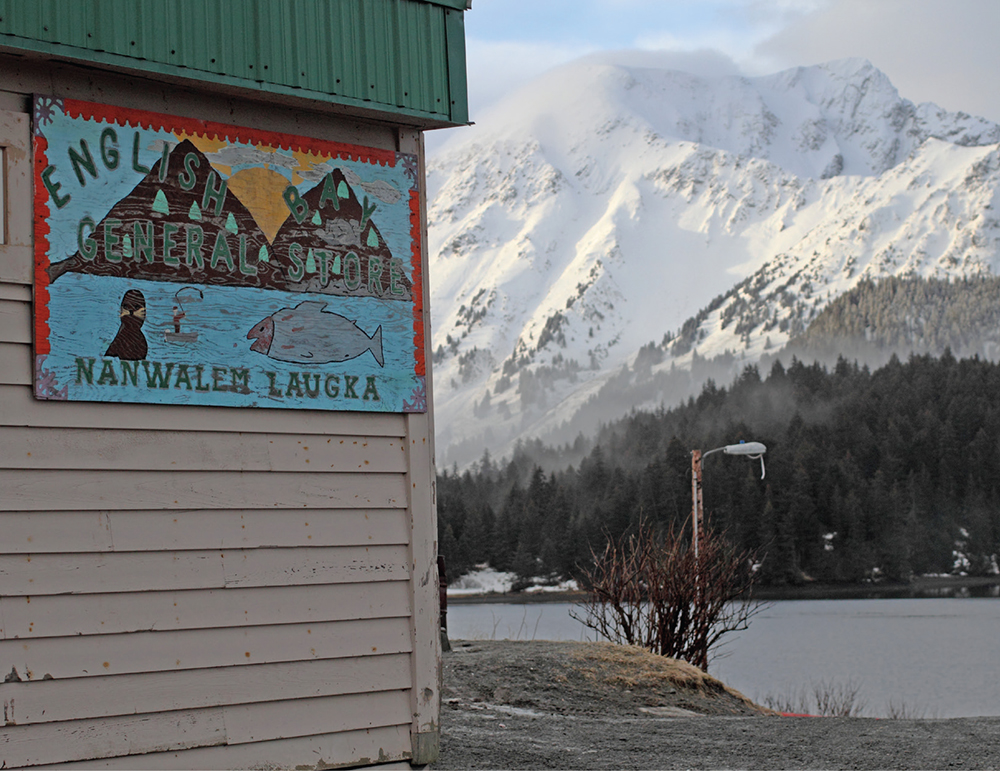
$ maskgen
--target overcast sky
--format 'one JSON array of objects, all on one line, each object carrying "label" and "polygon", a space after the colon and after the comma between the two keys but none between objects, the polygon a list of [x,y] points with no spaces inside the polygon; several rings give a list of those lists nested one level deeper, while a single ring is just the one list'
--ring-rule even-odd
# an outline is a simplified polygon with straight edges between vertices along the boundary
[{"label": "overcast sky", "polygon": [[786,68],[853,56],[865,57],[887,74],[902,96],[915,102],[932,101],[949,110],[962,110],[1000,122],[1000,0],[475,0],[465,16],[471,118],[473,122],[496,99],[547,69],[593,52],[623,50],[657,51],[660,61],[701,74],[766,74]]}]

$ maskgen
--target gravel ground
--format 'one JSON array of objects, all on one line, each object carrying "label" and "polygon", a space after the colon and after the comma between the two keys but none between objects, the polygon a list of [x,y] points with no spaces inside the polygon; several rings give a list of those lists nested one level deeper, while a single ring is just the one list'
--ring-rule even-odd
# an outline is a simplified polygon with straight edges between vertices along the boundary
[{"label": "gravel ground", "polygon": [[432,769],[606,769],[742,768],[919,769],[1000,769],[1000,718],[929,720],[883,720],[863,718],[797,718],[776,716],[684,663],[656,657],[638,649],[592,643],[477,641],[455,641],[443,660],[444,681],[441,723],[441,756]]}]

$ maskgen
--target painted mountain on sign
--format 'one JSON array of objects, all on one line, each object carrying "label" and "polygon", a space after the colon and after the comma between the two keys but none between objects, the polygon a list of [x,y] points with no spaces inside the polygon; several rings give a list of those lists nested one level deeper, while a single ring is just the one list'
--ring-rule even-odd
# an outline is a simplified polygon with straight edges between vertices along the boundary
[{"label": "painted mountain on sign", "polygon": [[412,288],[401,259],[393,255],[373,219],[378,205],[366,196],[360,201],[340,168],[335,169],[303,196],[290,184],[268,204],[279,209],[284,221],[271,240],[208,159],[189,139],[166,151],[131,192],[116,203],[99,223],[85,217],[80,224],[79,250],[67,259],[48,266],[51,282],[68,272],[194,284],[254,287],[345,296],[410,301]]},{"label": "painted mountain on sign", "polygon": [[337,295],[370,296],[398,300],[410,300],[411,284],[405,274],[402,260],[393,256],[372,218],[378,206],[366,196],[360,202],[340,168],[336,168],[306,194],[290,202],[291,214],[278,231],[273,242],[273,251],[283,262],[289,290]]},{"label": "painted mountain on sign", "polygon": [[99,223],[85,218],[80,224],[80,249],[71,257],[48,267],[51,282],[68,272],[161,281],[216,285],[245,286],[279,289],[285,284],[280,266],[271,260],[268,240],[248,209],[228,190],[226,181],[214,170],[205,155],[188,139],[177,145],[153,167],[129,194],[117,202]]}]

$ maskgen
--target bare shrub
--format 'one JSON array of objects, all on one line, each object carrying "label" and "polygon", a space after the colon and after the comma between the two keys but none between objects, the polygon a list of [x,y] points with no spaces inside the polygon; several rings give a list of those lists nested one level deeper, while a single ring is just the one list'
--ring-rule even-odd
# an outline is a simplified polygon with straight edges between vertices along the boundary
[{"label": "bare shrub", "polygon": [[808,695],[803,688],[793,693],[777,694],[769,693],[760,701],[764,706],[777,712],[787,714],[815,714]]},{"label": "bare shrub", "polygon": [[737,552],[725,538],[706,527],[699,535],[699,547],[697,557],[686,539],[672,527],[659,537],[648,523],[641,523],[634,533],[617,541],[609,539],[602,554],[593,553],[593,568],[584,571],[584,581],[588,588],[588,597],[581,605],[584,614],[571,613],[574,617],[612,642],[638,646],[660,655],[681,659],[707,672],[710,652],[725,633],[746,629],[750,619],[761,607],[749,596],[754,582],[751,554]]},{"label": "bare shrub", "polygon": [[909,720],[914,719],[923,719],[927,716],[926,709],[920,708],[900,700],[890,699],[887,703],[885,716],[889,719]]},{"label": "bare shrub", "polygon": [[809,692],[804,687],[793,693],[782,695],[768,694],[761,702],[769,708],[781,713],[804,714],[828,717],[862,717],[868,704],[860,695],[861,685],[850,679],[845,683],[833,683],[822,680],[813,684]]},{"label": "bare shrub", "polygon": [[817,714],[824,716],[847,717],[861,717],[867,705],[864,699],[860,695],[861,685],[849,679],[846,683],[829,683],[821,681],[813,686],[813,694],[816,705]]}]

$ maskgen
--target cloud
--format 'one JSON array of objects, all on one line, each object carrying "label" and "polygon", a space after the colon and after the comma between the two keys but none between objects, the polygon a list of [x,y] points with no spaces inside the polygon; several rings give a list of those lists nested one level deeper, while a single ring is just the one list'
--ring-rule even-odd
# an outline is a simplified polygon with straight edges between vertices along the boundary
[{"label": "cloud", "polygon": [[756,47],[779,32],[794,20],[817,9],[824,0],[732,0],[727,3],[717,4],[715,12],[688,28],[665,25],[648,29],[635,38],[639,48],[678,51],[715,50],[741,64],[745,62],[752,64]]},{"label": "cloud", "polygon": [[707,48],[695,50],[628,50],[602,51],[587,55],[583,60],[634,67],[642,67],[677,70],[707,78],[723,77],[740,74],[740,69],[732,58],[718,50]]},{"label": "cloud", "polygon": [[[472,11],[466,14],[470,117],[475,122],[503,97],[548,70],[584,56],[627,65],[668,67],[707,77],[736,74],[763,75],[789,68],[849,57],[867,58],[888,76],[903,97],[916,102],[931,101],[950,111],[961,110],[1000,122],[1000,89],[995,87],[1000,69],[1000,47],[994,42],[1000,23],[999,0],[715,0],[693,3],[683,0],[475,0]],[[428,133],[428,150],[435,150],[462,129]]]},{"label": "cloud", "polygon": [[467,63],[470,97],[470,112],[473,116],[506,94],[524,84],[543,72],[597,50],[597,46],[577,43],[514,41],[490,41],[470,40],[467,44]]},{"label": "cloud", "polygon": [[[575,43],[537,42],[512,40],[490,41],[468,38],[466,44],[467,70],[470,120],[474,122],[504,96],[522,86],[544,72],[596,50],[597,46]],[[463,128],[429,132],[426,136],[428,151],[434,152],[455,136],[462,134]]]},{"label": "cloud", "polygon": [[732,62],[751,58],[756,45],[773,35],[790,21],[814,10],[824,0],[701,0],[697,4],[684,0],[475,0],[472,11],[466,14],[468,80],[472,120],[499,99],[545,71],[594,52],[610,51],[621,60],[623,50],[663,52],[665,66],[707,76],[734,73]]},{"label": "cloud", "polygon": [[810,13],[791,19],[786,26],[756,47],[754,69],[771,71],[848,57],[864,57],[885,73],[904,97],[916,102],[931,101],[951,111],[961,110],[1000,122],[1000,90],[996,87],[1000,64],[1000,47],[996,45],[997,30],[1000,26],[1000,4],[993,0],[844,0],[832,0]]}]

